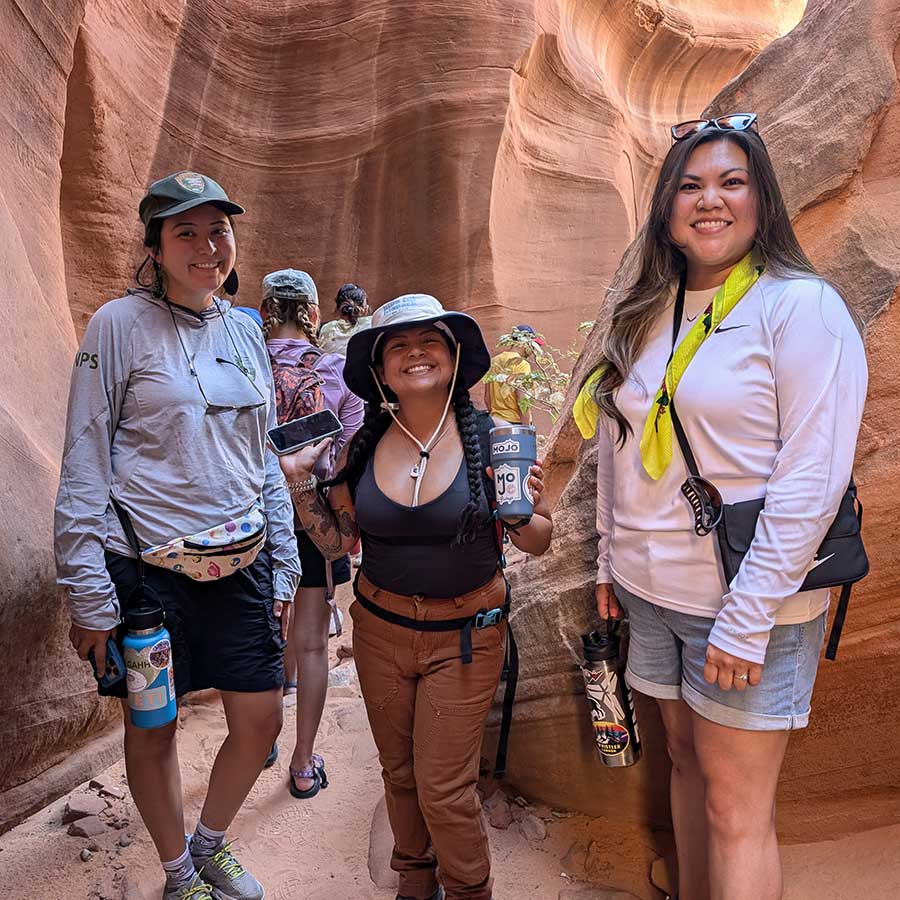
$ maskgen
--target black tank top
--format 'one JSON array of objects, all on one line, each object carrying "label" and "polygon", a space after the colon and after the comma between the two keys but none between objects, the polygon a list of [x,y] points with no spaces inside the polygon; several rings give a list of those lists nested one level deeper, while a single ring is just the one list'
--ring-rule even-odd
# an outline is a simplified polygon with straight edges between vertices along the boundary
[{"label": "black tank top", "polygon": [[465,458],[461,464],[454,481],[446,491],[431,501],[414,508],[397,503],[385,495],[375,483],[373,454],[368,461],[356,489],[355,511],[363,542],[362,571],[372,583],[386,590],[406,595],[420,594],[438,598],[449,598],[475,590],[491,579],[499,566],[492,521],[486,500],[482,497],[475,540],[461,545],[453,545],[459,517],[470,496]]}]

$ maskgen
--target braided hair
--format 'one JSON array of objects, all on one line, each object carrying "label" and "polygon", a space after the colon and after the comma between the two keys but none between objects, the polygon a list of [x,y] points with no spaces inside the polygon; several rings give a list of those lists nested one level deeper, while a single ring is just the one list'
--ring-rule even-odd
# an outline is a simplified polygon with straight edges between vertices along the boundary
[{"label": "braided hair", "polygon": [[310,307],[315,305],[308,296],[301,294],[291,298],[277,293],[264,299],[262,306],[263,322],[262,330],[267,341],[272,328],[286,324],[294,325],[302,331],[311,344],[318,347],[318,339],[310,314]]},{"label": "braided hair", "polygon": [[[465,458],[469,491],[468,500],[459,518],[453,544],[457,546],[474,540],[479,526],[478,514],[484,495],[482,475],[482,459],[476,419],[476,410],[471,401],[468,389],[457,382],[452,399],[452,403]],[[350,441],[345,465],[331,480],[319,482],[322,489],[346,482],[354,493],[369,458],[374,454],[377,444],[384,435],[392,422],[391,414],[374,404],[368,404],[363,424]]]}]

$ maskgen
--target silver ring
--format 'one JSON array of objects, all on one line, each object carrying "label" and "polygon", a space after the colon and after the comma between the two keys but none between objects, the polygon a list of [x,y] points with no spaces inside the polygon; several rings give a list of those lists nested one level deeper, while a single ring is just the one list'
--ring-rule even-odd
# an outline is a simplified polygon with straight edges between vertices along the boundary
[{"label": "silver ring", "polygon": [[733,676],[736,678],[735,679],[743,681],[748,681],[749,677],[749,673],[744,673],[744,674]]}]

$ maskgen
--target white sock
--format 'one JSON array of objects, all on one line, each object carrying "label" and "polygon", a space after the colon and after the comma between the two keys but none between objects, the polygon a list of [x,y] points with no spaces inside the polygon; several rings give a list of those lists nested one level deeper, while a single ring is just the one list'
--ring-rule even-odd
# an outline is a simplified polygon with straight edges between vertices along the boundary
[{"label": "white sock", "polygon": [[184,851],[178,858],[168,861],[162,861],[162,866],[166,873],[167,883],[172,887],[178,886],[189,882],[196,874],[196,870],[187,844]]},{"label": "white sock", "polygon": [[202,857],[209,856],[218,850],[224,843],[225,831],[216,831],[204,825],[202,821],[198,821],[197,827],[192,837],[191,844],[194,855]]}]

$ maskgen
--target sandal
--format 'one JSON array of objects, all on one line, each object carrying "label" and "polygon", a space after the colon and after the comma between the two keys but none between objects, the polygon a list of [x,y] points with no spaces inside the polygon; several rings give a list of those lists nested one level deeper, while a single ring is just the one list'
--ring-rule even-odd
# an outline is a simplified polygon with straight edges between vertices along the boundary
[{"label": "sandal", "polygon": [[[314,753],[311,758],[312,765],[308,768],[302,769],[290,768],[289,790],[292,796],[298,799],[311,799],[322,789],[328,788],[329,784],[324,765],[324,758]],[[300,790],[296,785],[294,778],[313,779],[313,785],[305,790]]]}]

